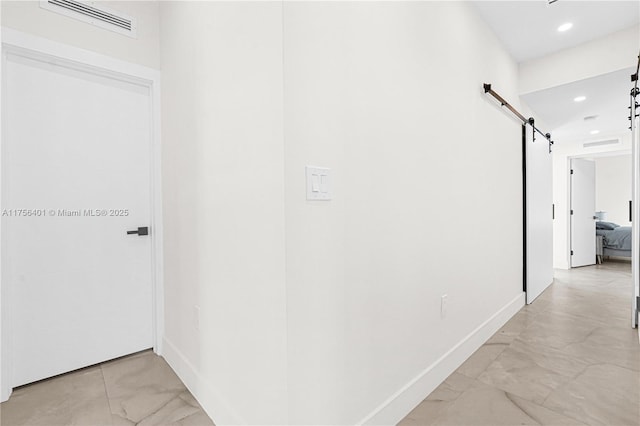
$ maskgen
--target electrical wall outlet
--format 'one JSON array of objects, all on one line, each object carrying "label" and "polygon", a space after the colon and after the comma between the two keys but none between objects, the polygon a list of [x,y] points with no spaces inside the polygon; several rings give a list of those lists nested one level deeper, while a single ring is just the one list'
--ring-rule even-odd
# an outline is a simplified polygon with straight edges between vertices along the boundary
[{"label": "electrical wall outlet", "polygon": [[201,315],[201,310],[199,306],[198,305],[194,305],[194,312],[193,310],[194,318],[194,326],[197,331],[200,331]]},{"label": "electrical wall outlet", "polygon": [[449,295],[445,294],[441,296],[441,318],[445,318],[447,314],[448,306],[448,296]]}]

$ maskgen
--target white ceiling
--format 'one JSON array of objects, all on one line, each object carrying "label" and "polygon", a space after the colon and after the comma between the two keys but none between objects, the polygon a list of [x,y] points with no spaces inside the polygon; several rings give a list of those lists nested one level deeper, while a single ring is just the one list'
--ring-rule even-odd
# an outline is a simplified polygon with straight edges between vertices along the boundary
[{"label": "white ceiling", "polygon": [[[473,4],[483,18],[493,30],[515,60],[521,62],[544,56],[633,26],[640,23],[640,1],[636,0],[619,1],[615,0],[596,1],[586,0],[559,0],[549,6],[547,0],[525,0],[523,1],[474,1]],[[556,30],[564,22],[573,22],[573,27],[568,31],[561,33]]]},{"label": "white ceiling", "polygon": [[[559,0],[551,5],[545,0],[523,0],[519,1],[474,1],[473,5],[495,33],[516,61],[521,62],[545,56],[640,24],[640,0],[624,1],[611,0],[601,1],[579,0]],[[627,131],[628,121],[629,92],[631,88],[630,75],[636,71],[632,68],[528,94],[521,97],[532,109],[537,117],[549,127],[540,130],[551,133],[556,143],[603,140],[617,137]],[[573,22],[573,27],[565,32],[558,32],[557,27],[566,22]],[[588,97],[584,102],[577,103],[572,100],[580,95]],[[584,117],[598,115],[595,120],[585,121]],[[599,130],[599,134],[589,134],[593,130]],[[628,53],[635,56],[637,51]]]},{"label": "white ceiling", "polygon": [[[558,142],[600,140],[616,137],[625,132],[629,125],[628,121],[631,84],[630,75],[636,71],[632,68],[619,71],[528,94],[521,97],[535,112],[537,117],[549,127],[541,130],[552,133],[552,139]],[[579,96],[586,96],[586,101],[576,102],[573,99]],[[593,120],[584,120],[585,116],[598,116]],[[599,134],[593,135],[589,134],[593,130],[599,130]]]}]

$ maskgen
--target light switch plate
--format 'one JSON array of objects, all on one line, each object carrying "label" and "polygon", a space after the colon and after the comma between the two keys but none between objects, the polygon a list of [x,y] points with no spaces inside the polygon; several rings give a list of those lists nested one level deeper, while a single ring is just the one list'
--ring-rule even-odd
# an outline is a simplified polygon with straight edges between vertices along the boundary
[{"label": "light switch plate", "polygon": [[332,196],[332,189],[331,170],[327,168],[311,166],[305,166],[306,174],[306,180],[307,200],[318,200],[322,201],[331,200]]}]

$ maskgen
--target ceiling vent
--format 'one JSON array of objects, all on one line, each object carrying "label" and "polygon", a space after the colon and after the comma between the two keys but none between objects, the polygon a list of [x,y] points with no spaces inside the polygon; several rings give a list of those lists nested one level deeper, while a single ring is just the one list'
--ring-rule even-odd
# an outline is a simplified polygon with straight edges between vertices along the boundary
[{"label": "ceiling vent", "polygon": [[590,142],[583,143],[583,147],[586,148],[591,148],[610,145],[616,145],[620,143],[620,139],[612,139],[610,140],[605,140]]},{"label": "ceiling vent", "polygon": [[137,37],[137,23],[135,19],[120,12],[108,8],[101,5],[97,5],[93,2],[74,0],[40,0],[40,7],[93,25],[102,28],[109,30],[135,38]]}]

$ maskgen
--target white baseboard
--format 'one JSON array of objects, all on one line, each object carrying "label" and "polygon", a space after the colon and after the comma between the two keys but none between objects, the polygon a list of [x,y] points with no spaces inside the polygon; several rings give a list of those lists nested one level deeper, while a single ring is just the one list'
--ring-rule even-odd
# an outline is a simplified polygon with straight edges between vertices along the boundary
[{"label": "white baseboard", "polygon": [[163,339],[162,356],[182,381],[199,403],[207,414],[216,425],[235,425],[246,424],[246,422],[232,410],[230,406],[215,388],[214,386],[204,379],[195,367],[176,347],[176,346],[165,337]]},{"label": "white baseboard", "polygon": [[2,385],[0,388],[0,403],[8,401],[12,393],[13,388]]},{"label": "white baseboard", "polygon": [[514,315],[525,305],[525,293],[523,292],[507,304],[463,339],[450,350],[399,390],[357,424],[362,425],[395,425],[401,420],[422,401],[496,332]]},{"label": "white baseboard", "polygon": [[[525,293],[521,293],[463,339],[449,351],[415,377],[357,424],[361,425],[395,425],[403,418],[436,388],[514,315],[525,305]],[[162,355],[198,401],[215,424],[224,425],[237,424],[247,423],[235,413],[214,386],[207,382],[198,371],[176,347],[173,343],[165,337],[163,341]]]}]

